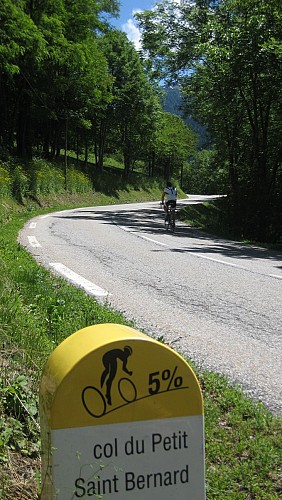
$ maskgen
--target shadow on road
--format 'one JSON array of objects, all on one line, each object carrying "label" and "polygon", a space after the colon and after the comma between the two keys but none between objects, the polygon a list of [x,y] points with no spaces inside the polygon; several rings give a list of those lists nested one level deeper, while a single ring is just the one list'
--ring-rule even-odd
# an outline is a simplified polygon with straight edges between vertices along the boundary
[{"label": "shadow on road", "polygon": [[[191,245],[180,247],[170,248],[170,251],[178,253],[201,253],[218,254],[239,259],[268,259],[281,264],[282,258],[282,253],[278,251],[273,251],[260,247],[251,246],[235,241],[217,237],[186,225],[177,221],[175,233],[168,233],[177,240],[187,238],[191,240]],[[74,211],[71,216],[68,211],[65,215],[55,214],[51,217],[76,220],[97,220],[104,224],[114,224],[125,228],[134,233],[145,233],[155,237],[161,234],[168,234],[164,227],[164,214],[162,209],[158,207],[148,208],[141,208],[135,209],[131,207],[127,209],[117,210],[109,208],[106,210],[95,209],[87,210],[81,209]],[[277,265],[278,270],[282,268],[282,265]],[[181,209],[181,202],[177,205]]]}]

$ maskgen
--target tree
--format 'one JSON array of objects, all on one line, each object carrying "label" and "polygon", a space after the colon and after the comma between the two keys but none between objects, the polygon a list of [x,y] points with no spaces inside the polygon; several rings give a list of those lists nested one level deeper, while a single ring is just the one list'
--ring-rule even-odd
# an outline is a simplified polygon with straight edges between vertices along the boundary
[{"label": "tree", "polygon": [[[281,207],[281,143],[278,136],[281,130],[282,28],[282,9],[280,0],[222,0],[217,2],[196,0],[194,3],[184,2],[177,7],[167,0],[152,13],[139,16],[144,35],[145,47],[154,58],[154,53],[161,53],[165,69],[169,68],[170,74],[181,74],[188,105],[207,125],[222,159],[221,163],[228,166],[230,184],[230,200],[233,210],[234,224],[240,233],[260,239],[274,239],[278,237],[278,218]],[[178,13],[175,17],[173,31],[171,23],[171,12],[175,12],[176,8]],[[152,59],[159,63],[160,57]]]},{"label": "tree", "polygon": [[[279,15],[278,3],[271,1],[258,2],[253,0],[247,2],[235,1],[222,3],[213,16],[209,25],[214,37],[206,45],[206,62],[194,80],[204,103],[204,116],[209,118],[210,129],[217,141],[223,158],[228,160],[235,225],[245,233],[260,240],[265,238],[267,227],[273,227],[273,212],[277,217],[278,187],[278,170],[281,166],[281,148],[277,147],[279,139],[277,133],[282,124],[281,119],[281,79],[282,75],[281,58],[281,43],[282,27],[281,4]],[[191,82],[191,89],[194,93],[195,83]],[[224,155],[224,149],[228,154],[227,159]]]},{"label": "tree", "polygon": [[[43,143],[48,154],[51,145],[52,153],[64,143],[67,128],[71,129],[88,122],[89,113],[93,111],[93,106],[98,105],[104,94],[108,92],[110,83],[106,61],[99,47],[98,41],[101,31],[107,29],[107,24],[100,19],[104,8],[113,15],[117,10],[117,2],[113,0],[98,1],[94,0],[66,0],[38,2],[3,0],[0,8],[2,24],[0,30],[1,53],[6,57],[0,60],[2,68],[1,88],[7,98],[2,106],[3,116],[13,116],[13,121],[7,119],[5,127],[10,138],[9,147],[13,146],[15,128],[17,132],[17,152],[19,156],[31,158],[33,144]],[[7,139],[2,132],[3,141],[7,144]]]},{"label": "tree", "polygon": [[181,117],[165,112],[163,112],[160,116],[156,133],[155,142],[155,147],[156,161],[162,170],[163,176],[166,180],[175,176],[180,176],[182,180],[183,167],[183,163],[191,156],[195,153],[196,138],[193,132],[185,124]]},{"label": "tree", "polygon": [[26,74],[29,68],[38,68],[38,63],[46,54],[46,43],[42,34],[36,26],[31,18],[25,11],[25,2],[16,2],[12,0],[2,0],[0,7],[0,16],[1,20],[0,31],[0,54],[1,76],[0,85],[1,101],[0,105],[1,121],[1,143],[8,148],[12,148],[15,130],[17,133],[17,147],[18,153],[27,156],[31,156],[30,114],[30,110],[32,98],[32,92],[31,85],[27,85]]},{"label": "tree", "polygon": [[226,188],[228,184],[228,178],[224,164],[222,164],[217,151],[213,149],[201,149],[185,164],[183,186],[185,192],[204,194],[222,194],[226,193]]},{"label": "tree", "polygon": [[107,112],[107,126],[109,129],[109,138],[112,146],[122,151],[124,160],[124,177],[127,178],[134,163],[141,156],[146,154],[145,148],[149,149],[152,136],[156,125],[157,113],[160,108],[158,98],[147,77],[141,60],[133,45],[122,32],[115,31],[106,36],[104,42],[104,50],[106,55],[113,81],[113,98],[108,107]]}]

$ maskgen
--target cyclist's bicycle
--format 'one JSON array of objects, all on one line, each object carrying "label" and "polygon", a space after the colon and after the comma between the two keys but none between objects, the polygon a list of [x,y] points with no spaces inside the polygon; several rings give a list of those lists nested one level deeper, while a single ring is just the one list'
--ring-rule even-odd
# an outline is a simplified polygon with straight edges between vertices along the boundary
[{"label": "cyclist's bicycle", "polygon": [[[103,394],[97,387],[92,386],[88,386],[83,389],[82,394],[82,402],[85,409],[91,416],[95,418],[99,418],[105,415],[110,410],[107,405],[106,400]],[[118,391],[121,398],[121,404],[111,410],[117,409],[127,404],[131,403],[135,401],[137,397],[137,392],[136,388],[134,384],[131,379],[125,378],[121,378],[118,383]]]},{"label": "cyclist's bicycle", "polygon": [[175,216],[176,208],[171,206],[170,203],[167,207],[167,212],[166,212],[164,224],[167,231],[170,230],[173,232],[175,231]]}]

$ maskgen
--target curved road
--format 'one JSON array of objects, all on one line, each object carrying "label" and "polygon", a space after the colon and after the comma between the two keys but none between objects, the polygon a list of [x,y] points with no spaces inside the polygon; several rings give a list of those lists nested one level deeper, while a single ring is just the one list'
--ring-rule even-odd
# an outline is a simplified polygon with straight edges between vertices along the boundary
[{"label": "curved road", "polygon": [[[234,383],[239,383],[247,393],[255,399],[260,400],[274,413],[280,413],[282,408],[281,387],[282,360],[281,351],[282,321],[282,254],[211,236],[178,222],[175,234],[165,232],[163,225],[163,214],[157,202],[148,203],[85,208],[53,213],[35,218],[24,227],[20,234],[20,242],[39,262],[54,272],[64,276],[71,282],[124,313],[127,318],[134,320],[137,327],[158,338],[163,337],[166,343],[196,362],[198,366],[226,375]],[[179,205],[204,201],[204,197],[191,196],[188,200],[180,200]]]}]

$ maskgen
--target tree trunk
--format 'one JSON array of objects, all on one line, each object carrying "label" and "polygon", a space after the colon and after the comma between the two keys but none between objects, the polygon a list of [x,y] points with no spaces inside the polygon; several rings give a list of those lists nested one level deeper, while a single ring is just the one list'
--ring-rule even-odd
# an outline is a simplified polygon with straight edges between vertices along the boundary
[{"label": "tree trunk", "polygon": [[32,137],[31,126],[31,101],[30,96],[26,94],[22,94],[22,97],[19,103],[19,108],[17,124],[17,155],[22,158],[32,160],[32,142],[31,135]]},{"label": "tree trunk", "polygon": [[64,172],[65,186],[65,190],[67,190],[67,180],[68,162],[67,154],[68,144],[68,118],[66,118],[65,123],[65,138],[64,157]]},{"label": "tree trunk", "polygon": [[124,165],[123,178],[127,180],[129,178],[129,174],[130,170],[131,159],[130,155],[128,151],[124,151]]},{"label": "tree trunk", "polygon": [[104,153],[106,137],[107,128],[106,119],[101,117],[98,128],[97,126],[96,128],[95,141],[95,160],[97,169],[101,172],[103,171],[104,163]]}]

